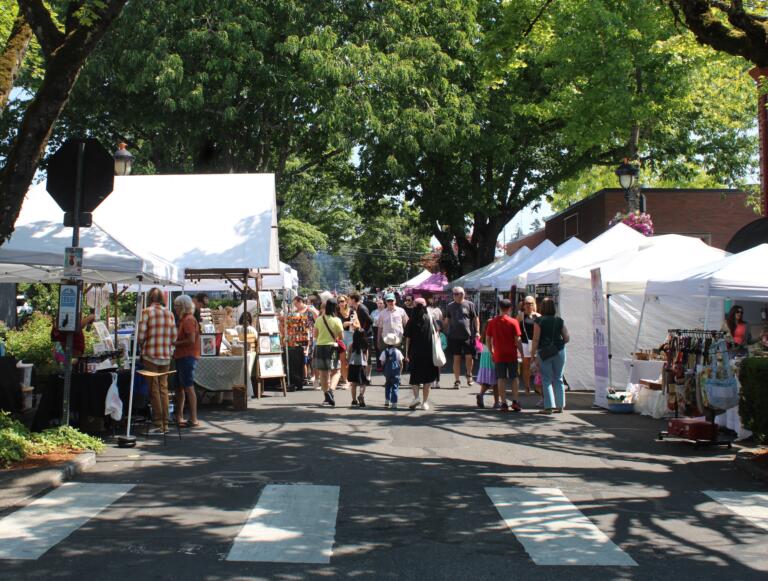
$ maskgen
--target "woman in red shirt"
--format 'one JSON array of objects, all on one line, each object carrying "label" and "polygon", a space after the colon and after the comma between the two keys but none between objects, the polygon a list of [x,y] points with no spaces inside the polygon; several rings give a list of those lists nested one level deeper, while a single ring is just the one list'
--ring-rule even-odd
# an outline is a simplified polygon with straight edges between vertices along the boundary
[{"label": "woman in red shirt", "polygon": [[[177,404],[178,408],[177,419],[181,425],[188,427],[194,427],[198,426],[196,393],[194,387],[194,376],[197,362],[201,351],[199,325],[194,315],[196,306],[188,295],[181,295],[174,300],[174,308],[179,319],[178,333],[175,343],[174,359],[176,363],[177,379]],[[183,416],[185,401],[188,402],[189,414],[189,421],[184,423]]]},{"label": "woman in red shirt", "polygon": [[724,324],[728,332],[732,346],[732,351],[737,355],[746,355],[747,351],[747,346],[751,339],[748,324],[743,318],[743,307],[739,305],[733,305],[731,308]]}]

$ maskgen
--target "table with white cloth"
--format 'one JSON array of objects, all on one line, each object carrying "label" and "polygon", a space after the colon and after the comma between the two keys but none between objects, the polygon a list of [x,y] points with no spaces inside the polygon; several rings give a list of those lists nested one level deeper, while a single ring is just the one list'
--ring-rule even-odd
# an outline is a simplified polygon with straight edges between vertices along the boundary
[{"label": "table with white cloth", "polygon": [[640,380],[658,381],[661,376],[665,361],[657,360],[642,360],[626,358],[623,359],[628,375],[628,391],[633,394],[635,412],[640,414],[658,418],[664,417],[669,413],[666,407],[666,397],[662,391],[649,389],[640,384]]},{"label": "table with white cloth", "polygon": [[198,360],[195,375],[195,383],[204,390],[211,392],[226,392],[231,391],[233,385],[246,383],[249,397],[253,395],[253,389],[251,381],[251,374],[257,355],[254,351],[248,353],[248,374],[247,381],[243,382],[243,356],[218,356],[202,357]]},{"label": "table with white cloth", "polygon": [[752,432],[743,427],[738,411],[738,406],[736,406],[715,417],[715,423],[720,426],[730,429],[736,433],[736,440],[742,440],[751,436]]}]

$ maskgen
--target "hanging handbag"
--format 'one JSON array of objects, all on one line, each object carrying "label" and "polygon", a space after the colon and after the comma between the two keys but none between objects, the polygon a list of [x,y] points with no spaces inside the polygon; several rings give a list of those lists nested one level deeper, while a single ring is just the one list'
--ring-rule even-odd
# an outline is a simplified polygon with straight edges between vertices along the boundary
[{"label": "hanging handbag", "polygon": [[[346,344],[344,342],[342,338],[336,338],[335,341],[340,353],[346,352],[347,348]],[[332,338],[334,338],[333,332],[327,322],[325,315],[323,315],[322,318],[325,325],[328,331]]]},{"label": "hanging handbag", "polygon": [[432,332],[432,357],[433,365],[440,368],[444,366],[447,361],[438,332],[434,324],[433,318],[429,315]]},{"label": "hanging handbag", "polygon": [[[706,373],[701,373],[700,380],[702,402],[705,407],[723,412],[739,405],[739,389],[737,380],[731,369],[727,348],[724,341],[720,340],[710,349],[710,366]],[[717,355],[718,351],[721,355],[720,366],[717,365]]]},{"label": "hanging handbag", "polygon": [[539,347],[538,352],[539,357],[543,360],[547,360],[553,357],[559,353],[559,348],[555,345],[554,341],[555,335],[556,319],[553,319],[553,326],[551,338],[551,343],[548,345],[543,347]]}]

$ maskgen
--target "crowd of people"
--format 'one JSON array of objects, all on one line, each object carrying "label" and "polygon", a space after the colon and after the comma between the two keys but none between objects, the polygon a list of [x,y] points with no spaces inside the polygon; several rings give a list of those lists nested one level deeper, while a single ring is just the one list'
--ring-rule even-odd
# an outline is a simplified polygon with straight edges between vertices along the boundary
[{"label": "crowd of people", "polygon": [[[384,408],[397,409],[400,403],[399,392],[405,373],[413,396],[408,405],[410,409],[430,410],[430,391],[440,386],[441,367],[434,364],[436,347],[447,352],[453,374],[453,388],[460,388],[463,369],[467,387],[475,384],[475,361],[479,357],[477,380],[480,386],[476,399],[477,407],[485,407],[484,394],[493,391],[494,409],[516,412],[523,411],[519,396],[521,377],[526,395],[538,386],[542,395],[541,414],[561,413],[565,406],[563,371],[569,334],[563,319],[557,316],[554,301],[549,298],[542,299],[540,310],[533,297],[526,297],[515,316],[512,302],[506,298],[499,301],[499,314],[482,326],[477,306],[469,300],[461,287],[455,287],[444,312],[434,304],[431,294],[416,298],[389,292],[366,297],[357,292],[335,295],[329,292],[294,297],[294,312],[308,317],[311,338],[305,350],[305,373],[312,386],[323,392],[323,405],[335,407],[338,390],[350,390],[352,407],[366,408],[366,387],[371,384],[371,372],[375,364],[383,374],[385,383]],[[510,390],[512,396],[511,403],[506,398]]]}]

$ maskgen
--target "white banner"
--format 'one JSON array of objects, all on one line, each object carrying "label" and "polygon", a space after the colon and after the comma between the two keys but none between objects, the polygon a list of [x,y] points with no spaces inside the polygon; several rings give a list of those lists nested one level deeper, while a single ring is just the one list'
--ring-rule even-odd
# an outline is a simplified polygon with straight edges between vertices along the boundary
[{"label": "white banner", "polygon": [[595,380],[594,405],[607,409],[607,397],[609,385],[609,351],[607,341],[606,309],[605,298],[603,293],[601,271],[599,267],[591,270],[592,307],[593,311],[593,337],[594,359]]}]

